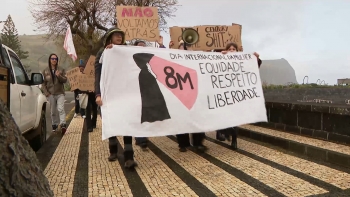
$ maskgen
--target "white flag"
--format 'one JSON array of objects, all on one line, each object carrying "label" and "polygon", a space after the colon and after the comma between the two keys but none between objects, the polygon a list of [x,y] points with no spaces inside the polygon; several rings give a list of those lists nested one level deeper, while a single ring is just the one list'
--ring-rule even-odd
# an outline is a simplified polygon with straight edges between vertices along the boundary
[{"label": "white flag", "polygon": [[63,48],[64,46],[64,48],[67,52],[67,53],[73,60],[73,61],[77,60],[77,56],[76,51],[74,45],[73,39],[70,27],[68,25]]}]

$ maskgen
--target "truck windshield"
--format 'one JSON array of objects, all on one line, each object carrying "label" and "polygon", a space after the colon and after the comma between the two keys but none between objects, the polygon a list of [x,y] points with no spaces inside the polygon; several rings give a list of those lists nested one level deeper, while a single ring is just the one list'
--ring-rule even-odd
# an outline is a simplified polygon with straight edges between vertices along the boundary
[{"label": "truck windshield", "polygon": [[4,63],[6,67],[11,68],[11,66],[8,54],[7,53],[7,52],[4,47],[1,47],[3,56],[5,57],[3,57],[4,59]]}]

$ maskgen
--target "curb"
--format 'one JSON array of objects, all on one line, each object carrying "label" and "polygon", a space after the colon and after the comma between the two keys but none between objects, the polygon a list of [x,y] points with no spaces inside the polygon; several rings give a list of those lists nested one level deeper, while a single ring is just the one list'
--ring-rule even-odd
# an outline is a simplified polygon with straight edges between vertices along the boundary
[{"label": "curb", "polygon": [[69,125],[74,116],[75,111],[74,113],[75,107],[73,107],[71,111],[66,115],[66,123],[67,129]]},{"label": "curb", "polygon": [[341,153],[321,148],[301,143],[287,139],[281,138],[260,133],[250,130],[237,127],[238,135],[245,137],[255,140],[273,145],[291,152],[309,157],[315,159],[327,162],[345,167],[350,168],[350,155],[348,155]]},{"label": "curb", "polygon": [[261,123],[257,123],[251,124],[261,127],[278,130],[284,132],[299,135],[316,139],[320,139],[325,141],[343,144],[344,145],[350,146],[350,136],[344,135],[343,135],[336,133],[329,132],[313,129],[304,128],[296,126],[292,126],[280,123],[266,122],[259,122]]}]

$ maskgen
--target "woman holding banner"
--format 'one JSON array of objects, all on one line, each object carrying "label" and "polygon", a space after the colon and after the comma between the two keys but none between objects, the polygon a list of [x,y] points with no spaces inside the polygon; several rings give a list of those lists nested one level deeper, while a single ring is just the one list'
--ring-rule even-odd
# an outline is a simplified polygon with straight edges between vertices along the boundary
[{"label": "woman holding banner", "polygon": [[[146,137],[135,137],[136,143],[136,145],[140,146],[143,150],[146,150],[148,146],[148,138]],[[146,47],[146,43],[145,42],[141,40],[138,40],[134,42],[134,46]],[[158,41],[157,39],[157,42],[159,46],[159,48],[166,48],[163,44],[163,38],[161,35]]]},{"label": "woman holding banner", "polygon": [[[226,138],[229,142],[230,140],[230,134],[232,137],[231,146],[235,151],[237,148],[237,128],[233,127],[229,127],[231,128],[222,129],[217,131],[217,137],[216,135],[217,140],[224,141],[225,139],[223,138]],[[221,51],[222,54],[224,54],[238,52],[238,45],[235,43],[228,43],[224,51]],[[260,68],[262,61],[259,57],[259,54],[255,52],[254,53],[254,54],[257,58],[258,63],[258,67]],[[243,49],[243,48],[244,47],[240,48]]]},{"label": "woman holding banner", "polygon": [[[108,30],[105,35],[104,46],[101,50],[97,53],[95,63],[95,87],[96,101],[97,105],[102,106],[103,104],[101,98],[100,83],[102,67],[103,63],[100,63],[101,56],[105,48],[110,48],[114,45],[125,45],[125,33],[118,28],[115,27]],[[123,136],[124,144],[124,157],[125,167],[131,169],[138,165],[134,160],[134,153],[132,145],[132,136]],[[110,155],[108,158],[109,161],[116,161],[118,158],[118,140],[116,136],[109,138],[109,147]]]},{"label": "woman holding banner", "polygon": [[[205,137],[205,133],[204,132],[202,133],[193,133],[192,136],[192,144],[194,148],[200,151],[204,151],[203,152],[207,150],[207,147],[203,145],[203,142]],[[178,134],[176,135],[179,147],[179,151],[182,152],[186,152],[188,147],[191,147],[190,138],[189,133],[185,133],[183,134]],[[191,45],[183,43],[185,42],[181,40],[179,44],[178,49],[183,50],[190,50],[192,51]]]}]

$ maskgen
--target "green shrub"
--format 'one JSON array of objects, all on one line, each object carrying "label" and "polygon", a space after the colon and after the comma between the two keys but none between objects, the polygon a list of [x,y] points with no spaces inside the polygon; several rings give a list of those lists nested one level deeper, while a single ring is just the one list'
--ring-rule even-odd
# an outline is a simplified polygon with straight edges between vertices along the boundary
[{"label": "green shrub", "polygon": [[341,85],[319,85],[315,83],[305,84],[295,84],[277,85],[269,85],[265,83],[264,82],[262,86],[264,90],[265,89],[285,89],[302,88],[350,88],[350,86],[349,85],[345,86]]}]

